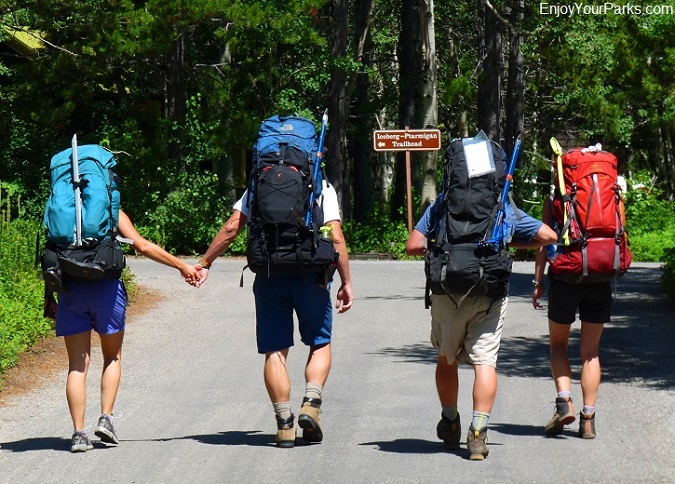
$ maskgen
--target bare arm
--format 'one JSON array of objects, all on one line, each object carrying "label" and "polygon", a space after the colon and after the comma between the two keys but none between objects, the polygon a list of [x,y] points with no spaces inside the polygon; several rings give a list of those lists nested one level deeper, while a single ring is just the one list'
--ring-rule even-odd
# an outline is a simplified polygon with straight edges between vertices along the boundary
[{"label": "bare arm", "polygon": [[338,220],[325,223],[333,228],[331,232],[333,239],[335,248],[339,255],[337,263],[337,270],[341,279],[341,286],[337,293],[336,309],[338,313],[343,313],[350,309],[353,303],[353,297],[352,284],[346,242],[341,228],[341,224]]},{"label": "bare arm", "polygon": [[127,215],[121,209],[119,212],[119,231],[121,236],[132,240],[134,249],[143,255],[157,262],[161,263],[179,270],[182,276],[189,282],[198,280],[197,270],[191,265],[167,252],[166,250],[142,237],[135,228]]},{"label": "bare arm", "polygon": [[[542,307],[538,301],[542,296],[544,292],[544,284],[543,286],[545,268],[547,260],[547,253],[546,248],[543,246],[538,249],[535,260],[534,281],[536,281],[539,285],[533,289],[532,300],[532,304],[535,309],[541,309]],[[543,227],[548,227],[552,232],[553,219],[551,211],[551,203],[549,203],[549,199],[545,199],[542,218],[544,223]],[[545,245],[557,243],[557,233],[556,235],[556,239]]]},{"label": "bare arm", "polygon": [[420,232],[416,229],[413,229],[409,236],[406,246],[405,250],[407,255],[425,255],[426,251],[426,237]]},{"label": "bare arm", "polygon": [[205,282],[208,276],[208,270],[213,262],[224,252],[235,239],[241,230],[245,225],[247,221],[247,217],[240,210],[234,210],[234,212],[226,222],[214,238],[203,256],[199,259],[199,263],[194,266],[199,273],[199,277],[198,286]]}]

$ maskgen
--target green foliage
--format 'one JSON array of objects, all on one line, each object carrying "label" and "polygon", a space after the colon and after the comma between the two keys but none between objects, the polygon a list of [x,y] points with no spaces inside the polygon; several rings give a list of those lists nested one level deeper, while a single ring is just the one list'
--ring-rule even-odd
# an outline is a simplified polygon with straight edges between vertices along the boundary
[{"label": "green foliage", "polygon": [[18,355],[30,347],[40,338],[50,333],[52,329],[51,321],[42,317],[43,305],[44,287],[34,266],[37,236],[40,232],[40,224],[36,219],[14,218],[9,215],[18,211],[17,198],[10,196],[6,186],[0,187],[0,193],[2,202],[0,212],[0,288],[0,375],[17,362]]},{"label": "green foliage", "polygon": [[409,257],[405,254],[405,247],[409,234],[405,223],[391,221],[387,217],[381,216],[371,219],[367,223],[347,222],[343,222],[343,229],[350,253],[362,253],[387,254],[395,259],[401,259]]},{"label": "green foliage", "polygon": [[199,174],[180,173],[172,179],[176,188],[151,211],[146,211],[144,224],[139,224],[138,231],[145,237],[175,253],[186,254],[194,254],[203,252],[226,220],[226,211],[231,205],[219,191],[217,176],[205,173]]},{"label": "green foliage", "polygon": [[675,247],[671,247],[671,248],[664,250],[663,259],[662,259],[665,263],[662,268],[663,272],[662,277],[662,288],[670,297],[673,302],[675,302]]},{"label": "green foliage", "polygon": [[629,188],[626,198],[626,210],[627,228],[631,244],[631,251],[636,261],[663,261],[664,255],[667,250],[675,245],[675,220],[672,215],[675,211],[675,202],[664,199],[662,190],[653,185],[652,175],[647,172],[637,172],[628,180]]},{"label": "green foliage", "polygon": [[649,232],[645,232],[634,235],[629,233],[630,246],[632,255],[635,261],[646,262],[659,262],[664,261],[664,256],[666,251],[675,247],[675,226],[671,226],[659,231]]}]

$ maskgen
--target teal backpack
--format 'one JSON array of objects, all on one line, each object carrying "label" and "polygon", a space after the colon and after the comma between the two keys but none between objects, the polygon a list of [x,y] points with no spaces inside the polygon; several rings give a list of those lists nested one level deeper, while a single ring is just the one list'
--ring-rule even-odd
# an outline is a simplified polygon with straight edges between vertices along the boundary
[{"label": "teal backpack", "polygon": [[120,195],[118,189],[119,179],[116,173],[117,160],[111,152],[98,145],[77,146],[75,136],[72,147],[53,156],[50,163],[51,189],[46,205],[43,220],[47,242],[42,260],[43,272],[47,288],[55,292],[65,291],[64,278],[86,279],[119,278],[125,265],[124,256],[119,243],[116,239],[119,216]]}]

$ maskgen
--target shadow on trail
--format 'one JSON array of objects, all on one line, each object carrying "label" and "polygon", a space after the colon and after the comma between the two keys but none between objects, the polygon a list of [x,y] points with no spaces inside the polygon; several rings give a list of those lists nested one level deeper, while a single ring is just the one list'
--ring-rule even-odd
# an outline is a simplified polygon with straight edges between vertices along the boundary
[{"label": "shadow on trail", "polygon": [[[672,355],[675,344],[675,306],[660,290],[660,267],[634,267],[616,283],[611,323],[605,325],[601,342],[600,355],[604,382],[640,384],[650,388],[671,390],[675,388],[675,360]],[[514,376],[550,378],[548,337],[547,328],[544,321],[540,337],[512,337],[503,339],[499,358],[498,371],[503,374]],[[579,323],[577,319],[571,331],[569,351],[574,378],[578,379],[581,362],[579,355]],[[510,296],[531,298],[531,275],[512,274]],[[546,322],[545,309],[541,315]]]},{"label": "shadow on trail", "polygon": [[39,451],[46,450],[50,451],[57,450],[70,451],[71,441],[70,439],[54,437],[34,437],[11,442],[6,442],[0,443],[0,452],[8,451],[11,452],[18,452]]},{"label": "shadow on trail", "polygon": [[[675,346],[675,306],[659,289],[661,270],[657,267],[643,267],[634,267],[616,283],[611,323],[605,325],[601,343],[600,355],[604,382],[639,384],[650,388],[670,390],[675,389],[675,360],[672,356]],[[542,322],[540,334],[533,336],[513,336],[502,339],[497,370],[500,375],[550,379],[549,345],[546,314],[546,309],[537,311]],[[396,347],[383,347],[372,354],[391,357],[394,362],[436,364],[436,353],[431,344],[425,341]],[[514,273],[511,278],[510,295],[511,301],[517,298],[526,298],[529,304],[532,292],[531,275]],[[580,325],[577,319],[571,330],[569,346],[570,361],[573,371],[573,378],[578,380],[581,363],[579,355],[579,343]],[[507,312],[513,310],[512,302]],[[506,317],[513,317],[512,311]]]},{"label": "shadow on trail", "polygon": [[465,453],[462,449],[452,450],[445,448],[442,442],[438,441],[432,441],[417,439],[396,439],[391,441],[385,441],[367,442],[359,444],[361,446],[372,446],[381,451],[405,454],[425,454],[448,453],[459,455]]}]

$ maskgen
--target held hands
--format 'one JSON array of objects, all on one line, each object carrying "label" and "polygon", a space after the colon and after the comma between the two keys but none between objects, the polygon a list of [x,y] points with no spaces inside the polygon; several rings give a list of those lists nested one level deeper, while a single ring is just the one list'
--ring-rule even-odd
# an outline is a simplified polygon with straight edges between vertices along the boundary
[{"label": "held hands", "polygon": [[184,263],[180,269],[181,274],[186,282],[194,287],[199,287],[201,277],[199,272],[195,266],[192,266],[186,263]]}]

